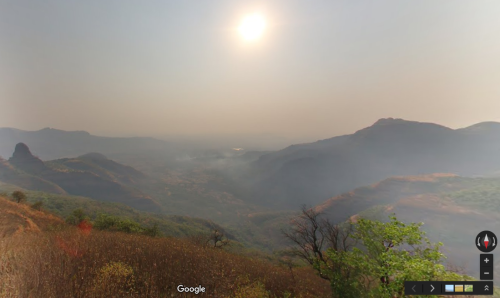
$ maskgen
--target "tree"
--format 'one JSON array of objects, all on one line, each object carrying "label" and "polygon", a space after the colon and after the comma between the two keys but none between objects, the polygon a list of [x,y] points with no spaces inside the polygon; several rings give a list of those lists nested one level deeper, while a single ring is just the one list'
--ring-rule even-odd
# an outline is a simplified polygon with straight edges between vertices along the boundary
[{"label": "tree", "polygon": [[106,214],[99,214],[95,220],[93,224],[93,227],[99,230],[110,230],[115,229],[116,226],[118,226],[120,219],[117,217]]},{"label": "tree", "polygon": [[[442,279],[453,275],[457,280],[463,278],[456,274],[446,271],[445,267],[441,264],[445,257],[440,251],[441,243],[433,244],[425,236],[425,232],[421,231],[422,223],[415,223],[405,224],[392,215],[389,222],[382,222],[365,219],[360,219],[356,225],[356,230],[352,237],[360,241],[361,246],[354,248],[347,253],[347,260],[363,272],[363,280],[370,297],[404,297],[404,281],[409,280],[429,281]],[[330,251],[330,255],[335,254]]]},{"label": "tree", "polygon": [[21,203],[26,201],[27,198],[25,193],[21,191],[14,191],[12,194],[12,196],[17,203]]},{"label": "tree", "polygon": [[31,205],[31,209],[32,208],[39,211],[41,210],[43,203],[43,201],[38,201],[34,203]]},{"label": "tree", "polygon": [[83,209],[79,208],[74,210],[73,211],[71,215],[67,217],[66,222],[73,225],[79,225],[81,222],[90,220],[89,219],[89,218],[86,214]]},{"label": "tree", "polygon": [[151,227],[145,228],[144,234],[148,236],[154,237],[158,237],[162,235],[162,234],[159,228],[158,223],[154,223]]},{"label": "tree", "polygon": [[460,275],[446,271],[441,263],[445,257],[440,251],[441,243],[433,244],[425,237],[425,233],[420,230],[421,224],[412,223],[408,224],[398,221],[395,216],[390,216],[390,222],[383,222],[365,219],[360,219],[355,223],[351,222],[339,225],[333,225],[320,214],[314,210],[303,207],[301,216],[293,220],[292,225],[288,231],[284,231],[284,235],[294,243],[293,251],[298,256],[309,263],[318,273],[321,277],[330,281],[334,297],[348,298],[353,297],[404,297],[404,280],[460,280],[464,278]]},{"label": "tree", "polygon": [[[282,230],[283,235],[290,240],[294,244],[290,249],[290,253],[310,264],[317,272],[319,276],[330,281],[334,293],[334,297],[361,297],[360,288],[358,284],[359,280],[358,276],[359,272],[358,268],[351,266],[345,257],[345,253],[356,245],[356,240],[351,237],[354,230],[353,223],[349,222],[339,225],[334,225],[319,212],[313,209],[303,206],[300,215],[292,220],[291,227],[287,230]],[[327,251],[332,252],[336,254],[327,254]]]}]

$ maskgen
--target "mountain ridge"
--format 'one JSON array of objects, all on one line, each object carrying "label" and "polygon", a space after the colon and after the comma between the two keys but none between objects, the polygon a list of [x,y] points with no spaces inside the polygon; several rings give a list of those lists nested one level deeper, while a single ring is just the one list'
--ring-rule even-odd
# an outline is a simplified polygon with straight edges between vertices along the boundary
[{"label": "mountain ridge", "polygon": [[[9,161],[3,160],[0,166],[0,180],[12,184],[31,190],[47,191],[57,193],[65,193],[84,196],[103,201],[120,202],[141,210],[158,210],[159,206],[152,198],[136,189],[132,188],[136,180],[145,179],[147,176],[129,166],[122,165],[106,158],[102,155],[85,155],[81,158],[67,159],[44,162],[32,154],[28,146],[23,143],[18,143]],[[46,184],[55,187],[51,189]]]},{"label": "mountain ridge", "polygon": [[12,128],[0,128],[0,156],[6,157],[10,155],[12,147],[19,143],[23,143],[30,144],[30,148],[43,160],[48,160],[66,157],[80,156],[92,152],[98,152],[106,155],[111,154],[117,155],[122,154],[136,154],[141,151],[146,155],[152,152],[164,152],[172,149],[169,142],[149,137],[108,137],[96,136],[84,131],[67,131],[50,128],[46,128],[35,131],[28,131]]},{"label": "mountain ridge", "polygon": [[[331,196],[346,192],[360,185],[367,185],[392,176],[419,175],[440,172],[446,172],[468,176],[490,174],[500,167],[500,123],[489,122],[470,126],[464,129],[453,129],[437,124],[390,118],[382,118],[372,125],[348,135],[340,136],[311,143],[290,146],[282,150],[263,155],[251,164],[251,169],[247,175],[242,178],[256,190],[254,194],[262,203],[273,206],[297,208],[301,203],[316,204]],[[490,129],[473,129],[486,126]]]}]

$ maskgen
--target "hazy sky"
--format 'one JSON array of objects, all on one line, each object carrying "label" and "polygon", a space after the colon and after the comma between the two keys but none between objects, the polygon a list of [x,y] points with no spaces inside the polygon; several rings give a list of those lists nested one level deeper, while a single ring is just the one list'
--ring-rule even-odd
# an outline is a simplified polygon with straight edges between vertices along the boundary
[{"label": "hazy sky", "polygon": [[[500,1],[461,0],[375,1],[368,0],[322,1],[214,1],[186,0],[182,1],[72,0],[0,0],[0,125],[32,130],[50,127],[68,130],[84,130],[100,135],[241,134],[269,133],[295,138],[324,138],[360,129],[383,117],[393,117],[440,123],[452,127],[459,127],[486,120],[500,121]],[[267,26],[262,38],[252,43],[244,42],[236,29],[243,16],[257,11],[265,18]]]}]

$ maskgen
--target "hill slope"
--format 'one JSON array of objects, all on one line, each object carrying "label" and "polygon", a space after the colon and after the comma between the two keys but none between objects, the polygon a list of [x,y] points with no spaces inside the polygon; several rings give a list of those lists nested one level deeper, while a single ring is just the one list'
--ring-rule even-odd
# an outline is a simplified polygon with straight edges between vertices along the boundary
[{"label": "hill slope", "polygon": [[57,185],[53,183],[38,177],[29,174],[14,167],[7,161],[1,158],[0,159],[0,181],[8,183],[15,184],[27,189],[35,189],[48,192],[62,194],[66,193],[62,188]]},{"label": "hill slope", "polygon": [[252,164],[252,170],[242,179],[254,189],[260,203],[283,208],[295,208],[303,203],[314,205],[333,195],[341,194],[361,185],[366,185],[393,176],[417,175],[442,172],[468,176],[496,172],[500,167],[500,124],[496,123],[478,124],[469,128],[454,130],[436,124],[415,122],[389,118],[379,120],[373,125],[350,135],[337,137],[308,144],[294,145],[282,150],[264,155]]},{"label": "hill slope", "polygon": [[[219,225],[206,219],[176,215],[166,215],[138,210],[122,204],[98,201],[89,198],[77,196],[52,194],[38,191],[32,191],[21,189],[27,196],[27,203],[32,204],[38,202],[42,202],[42,209],[61,217],[66,218],[72,214],[74,210],[80,209],[94,221],[100,214],[110,215],[119,218],[132,220],[146,227],[150,227],[156,224],[164,236],[184,237],[210,233],[212,228],[216,228],[222,231],[225,229]],[[17,186],[6,184],[0,182],[0,193],[8,194],[16,190],[21,190]],[[226,231],[226,236],[232,240],[236,238],[230,233]]]},{"label": "hill slope", "polygon": [[337,223],[342,222],[348,219],[353,215],[375,206],[395,203],[404,198],[420,194],[452,192],[465,189],[472,183],[469,179],[450,174],[431,174],[429,175],[392,177],[371,185],[357,188],[349,192],[331,198],[316,206],[315,207],[316,211],[325,213]]},{"label": "hill slope", "polygon": [[[155,238],[139,235],[88,230],[84,233],[75,227],[67,226],[55,217],[41,212],[29,210],[27,206],[7,201],[0,197],[0,229],[7,225],[6,234],[2,229],[2,240],[8,241],[0,241],[0,280],[0,296],[5,297],[154,297],[186,297],[185,293],[178,293],[177,288],[180,284],[189,287],[205,287],[205,297],[311,297],[331,297],[329,284],[314,274],[311,268],[296,268],[291,270],[271,263],[231,253],[221,249],[207,247],[185,239],[167,238]],[[43,224],[61,224],[56,231],[46,232]],[[13,214],[21,219],[11,218]]]},{"label": "hill slope", "polygon": [[448,261],[456,267],[463,268],[467,274],[478,277],[477,256],[479,252],[475,246],[474,239],[481,230],[494,230],[500,226],[500,178],[470,178],[441,174],[429,175],[401,177],[394,177],[366,187],[358,188],[350,192],[332,198],[316,206],[316,210],[325,213],[332,221],[337,223],[350,218],[356,220],[359,216],[380,220],[387,220],[388,216],[393,213],[401,220],[407,222],[424,222],[424,228],[432,242],[444,242],[443,252],[448,256]]},{"label": "hill slope", "polygon": [[37,190],[58,193],[66,193],[83,196],[110,202],[119,202],[141,210],[158,210],[159,205],[148,196],[133,187],[134,181],[146,178],[146,176],[133,168],[122,165],[108,159],[101,155],[92,154],[73,159],[58,160],[46,163],[32,155],[28,147],[20,142],[16,147],[13,155],[8,162],[3,161],[3,165],[0,169],[0,180],[31,190]]},{"label": "hill slope", "polygon": [[4,198],[0,197],[0,238],[8,237],[17,234],[25,232],[40,232],[49,228],[65,224],[63,220],[58,217],[51,214],[35,210],[26,205],[19,204],[11,201]]}]

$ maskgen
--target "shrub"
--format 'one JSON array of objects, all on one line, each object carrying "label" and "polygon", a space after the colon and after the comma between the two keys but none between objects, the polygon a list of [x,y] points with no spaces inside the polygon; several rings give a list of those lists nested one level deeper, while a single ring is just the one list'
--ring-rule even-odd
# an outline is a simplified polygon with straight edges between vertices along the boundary
[{"label": "shrub", "polygon": [[100,214],[94,222],[94,226],[96,229],[103,230],[118,231],[128,233],[142,233],[146,230],[138,223],[129,219],[121,219],[115,216],[104,214]]},{"label": "shrub", "polygon": [[148,228],[145,229],[144,234],[151,237],[156,237],[161,236],[161,232],[160,231],[157,223],[154,223],[152,227]]},{"label": "shrub", "polygon": [[121,297],[126,294],[131,294],[134,290],[134,285],[135,281],[132,267],[121,262],[110,262],[98,270],[98,271],[94,280],[94,294],[98,297]]},{"label": "shrub", "polygon": [[110,230],[115,227],[118,223],[119,219],[116,217],[105,214],[100,214],[96,219],[94,222],[94,226],[96,229],[103,230]]},{"label": "shrub", "polygon": [[25,202],[27,198],[25,193],[21,191],[14,191],[12,194],[13,199],[18,203],[20,203]]},{"label": "shrub", "polygon": [[158,225],[156,223],[151,227],[144,227],[138,223],[132,220],[128,219],[122,219],[118,217],[110,215],[104,214],[100,214],[94,222],[94,228],[101,230],[117,231],[132,234],[142,234],[153,237],[156,237],[161,235]]},{"label": "shrub", "polygon": [[38,201],[34,203],[31,205],[31,209],[32,208],[39,211],[41,210],[43,203],[42,201]]},{"label": "shrub", "polygon": [[66,222],[72,225],[78,226],[81,222],[85,221],[88,221],[89,218],[83,210],[84,209],[78,208],[73,211],[71,215],[67,217]]}]

